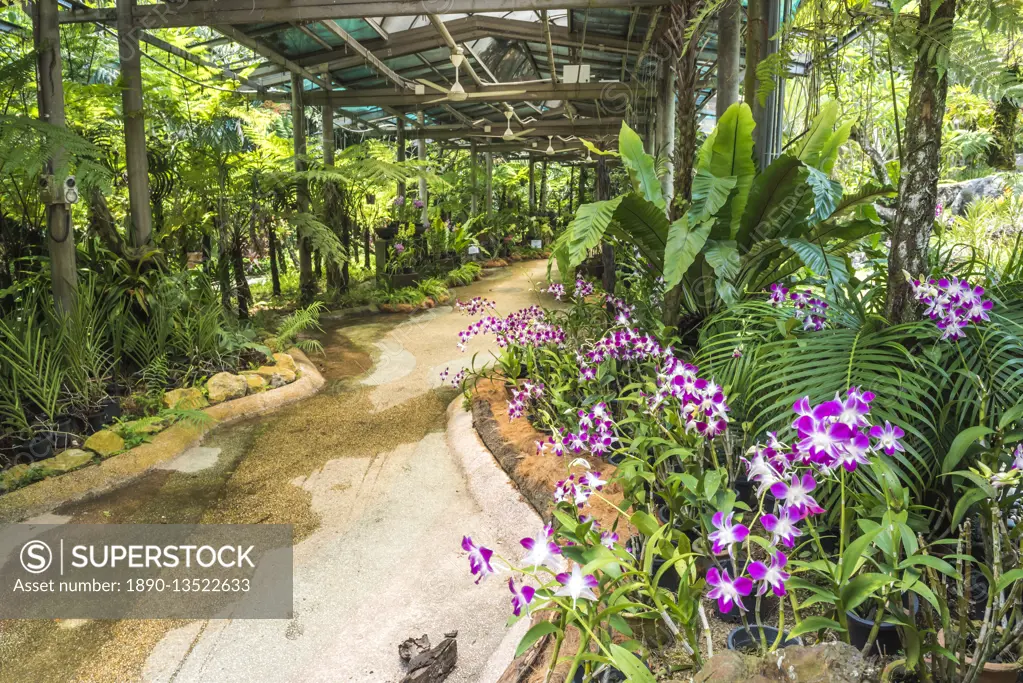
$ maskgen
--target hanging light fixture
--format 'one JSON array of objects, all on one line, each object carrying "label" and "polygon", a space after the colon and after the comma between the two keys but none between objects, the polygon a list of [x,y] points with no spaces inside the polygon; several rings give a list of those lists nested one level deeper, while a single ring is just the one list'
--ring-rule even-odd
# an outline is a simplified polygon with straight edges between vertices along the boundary
[{"label": "hanging light fixture", "polygon": [[506,117],[507,121],[507,126],[506,130],[503,135],[503,139],[506,141],[510,141],[514,139],[514,133],[511,128],[510,123],[511,119],[513,115],[513,111],[509,107],[504,113]]},{"label": "hanging light fixture", "polygon": [[448,99],[457,102],[461,102],[467,100],[467,94],[459,81],[460,67],[465,60],[463,50],[460,46],[456,46],[455,50],[451,53],[450,58],[451,62],[455,69],[455,82],[449,90]]},{"label": "hanging light fixture", "polygon": [[554,154],[555,150],[554,150],[552,142],[553,136],[548,136],[549,138],[549,144],[546,150],[546,153],[550,155]]}]

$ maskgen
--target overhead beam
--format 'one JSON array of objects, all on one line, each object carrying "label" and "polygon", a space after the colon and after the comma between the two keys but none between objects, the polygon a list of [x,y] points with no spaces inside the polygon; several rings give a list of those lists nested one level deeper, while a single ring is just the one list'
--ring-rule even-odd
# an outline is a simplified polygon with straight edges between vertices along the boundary
[{"label": "overhead beam", "polygon": [[[323,80],[321,76],[313,73],[304,67],[285,57],[271,48],[250,37],[240,30],[232,26],[226,25],[219,25],[214,27],[218,31],[227,36],[239,44],[277,64],[293,74],[299,75],[325,89],[329,90],[331,87],[328,81]],[[285,101],[290,101],[290,95]]]},{"label": "overhead beam", "polygon": [[[624,93],[641,98],[645,92],[645,87],[638,83],[604,82],[577,84],[528,83],[520,86],[513,82],[488,87],[464,86],[468,94],[487,94],[489,90],[498,94],[468,99],[467,103],[521,102],[559,100],[597,100],[609,92],[614,92],[617,97]],[[304,100],[308,106],[319,106],[325,104],[346,107],[377,106],[406,106],[413,107],[433,103],[439,99],[436,93],[420,95],[409,92],[396,92],[393,88],[374,89],[319,91],[305,91]],[[277,101],[289,101],[290,95],[279,93],[269,93],[256,98]],[[508,95],[508,89],[522,89],[521,93]],[[452,102],[442,100],[436,104]]]},{"label": "overhead beam", "polygon": [[384,63],[339,25],[336,21],[328,19],[322,22],[325,28],[343,41],[354,51],[359,55],[378,73],[400,87],[407,87],[408,83],[393,70]]},{"label": "overhead beam", "polygon": [[[186,4],[176,3],[137,5],[132,10],[133,26],[144,28],[172,28],[177,27],[252,24],[271,22],[303,22],[330,19],[362,18],[369,12],[378,17],[415,15],[421,13],[419,4],[406,0],[382,0],[368,5],[362,0],[217,0],[193,0]],[[447,0],[444,7],[446,14],[523,11],[538,11],[544,9],[594,9],[665,5],[668,0],[633,0],[627,5],[623,5],[623,0]],[[112,22],[116,20],[116,9],[92,9],[61,12],[61,23],[76,23],[97,21]]]},{"label": "overhead beam", "polygon": [[[574,123],[566,119],[530,124],[531,132],[523,134],[521,130],[515,132],[527,139],[531,138],[544,139],[540,142],[546,142],[547,136],[557,136],[598,137],[617,134],[621,128],[622,119],[616,118],[598,120],[578,120]],[[496,143],[502,141],[501,135],[506,125],[504,121],[487,121],[491,128],[491,134],[482,134],[482,125],[446,124],[422,126],[421,131],[423,137],[428,140],[450,140],[464,138],[490,139]],[[382,133],[387,136],[393,135],[395,131],[391,130]]]},{"label": "overhead beam", "polygon": [[172,44],[146,31],[137,31],[139,40],[194,64],[215,72],[225,79],[235,80],[245,85],[258,90],[265,89],[261,84],[238,74],[228,68],[221,67],[205,60],[186,50]]}]

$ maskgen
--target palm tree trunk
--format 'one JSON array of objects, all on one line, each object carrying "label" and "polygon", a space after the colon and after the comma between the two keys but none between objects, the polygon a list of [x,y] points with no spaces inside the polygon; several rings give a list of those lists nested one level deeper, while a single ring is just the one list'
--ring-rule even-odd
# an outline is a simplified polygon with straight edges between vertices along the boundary
[{"label": "palm tree trunk", "polygon": [[893,235],[890,248],[886,316],[893,325],[918,318],[918,307],[906,275],[916,277],[927,273],[929,241],[935,217],[943,121],[948,84],[947,75],[938,71],[932,48],[935,42],[946,45],[955,15],[957,0],[942,0],[931,15],[931,3],[920,3],[919,35],[934,36],[935,40],[921,40],[914,67],[905,127],[905,156],[902,161],[899,195]]}]

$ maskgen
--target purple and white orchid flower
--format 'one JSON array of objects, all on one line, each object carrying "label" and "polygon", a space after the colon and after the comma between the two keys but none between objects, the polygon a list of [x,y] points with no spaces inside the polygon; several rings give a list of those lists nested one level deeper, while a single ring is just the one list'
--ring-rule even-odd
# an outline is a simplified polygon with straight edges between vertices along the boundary
[{"label": "purple and white orchid flower", "polygon": [[496,573],[490,561],[494,551],[482,546],[477,546],[470,537],[464,536],[462,542],[462,549],[469,553],[470,570],[473,575],[479,575],[476,580],[476,583],[490,575]]},{"label": "purple and white orchid flower", "polygon": [[780,550],[771,554],[771,562],[770,566],[758,561],[751,562],[748,567],[748,571],[752,579],[761,582],[757,595],[762,595],[766,593],[769,587],[773,590],[774,594],[780,597],[786,594],[785,582],[790,578],[790,574],[782,570],[787,562],[787,558]]},{"label": "purple and white orchid flower", "polygon": [[513,579],[509,578],[508,586],[512,594],[512,600],[513,614],[519,617],[524,609],[527,615],[529,611],[528,604],[532,601],[535,594],[535,589],[531,586],[523,584],[521,587],[517,588]]},{"label": "purple and white orchid flower", "polygon": [[536,537],[521,539],[520,544],[527,551],[521,560],[525,567],[537,568],[541,566],[547,566],[553,568],[559,568],[558,556],[562,553],[559,546],[551,540],[553,533],[553,526],[548,524],[543,529]]},{"label": "purple and white orchid flower", "polygon": [[785,501],[786,505],[791,506],[803,514],[821,514],[825,511],[810,494],[815,489],[817,484],[812,474],[808,471],[803,473],[801,477],[797,474],[793,474],[790,483],[778,482],[771,487],[771,492],[777,499]]},{"label": "purple and white orchid flower", "polygon": [[556,580],[563,585],[553,595],[560,597],[571,597],[574,608],[578,599],[596,601],[597,597],[593,590],[600,584],[594,575],[584,575],[578,565],[573,565],[571,573],[561,573],[556,576]]},{"label": "purple and white orchid flower", "polygon": [[789,506],[782,506],[777,516],[773,514],[765,514],[761,516],[760,521],[765,530],[772,534],[771,543],[776,544],[780,542],[788,548],[793,548],[797,537],[802,535],[802,531],[796,526],[805,516],[797,508]]},{"label": "purple and white orchid flower", "polygon": [[732,555],[734,545],[743,542],[749,534],[749,528],[742,524],[733,524],[734,513],[729,513],[726,517],[724,512],[719,511],[712,517],[712,523],[716,529],[707,536],[713,544],[712,549],[715,554],[727,552]]},{"label": "purple and white orchid flower", "polygon": [[750,595],[753,585],[752,580],[747,577],[730,578],[727,570],[719,571],[716,567],[712,567],[707,570],[706,581],[712,587],[707,594],[708,598],[717,600],[719,612],[726,613],[732,610],[733,604],[741,610],[746,611],[741,598]]},{"label": "purple and white orchid flower", "polygon": [[896,451],[903,452],[904,448],[899,441],[905,434],[903,430],[897,426],[892,425],[886,420],[884,427],[877,425],[873,426],[870,430],[870,436],[876,440],[876,448],[882,450],[889,456],[893,455]]}]

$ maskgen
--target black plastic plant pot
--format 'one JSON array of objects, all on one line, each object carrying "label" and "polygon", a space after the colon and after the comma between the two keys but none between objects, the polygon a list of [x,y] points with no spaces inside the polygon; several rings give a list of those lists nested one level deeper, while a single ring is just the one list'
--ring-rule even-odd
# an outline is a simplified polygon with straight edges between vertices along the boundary
[{"label": "black plastic plant pot", "polygon": [[[774,644],[778,637],[778,629],[773,627],[751,624],[747,627],[740,626],[732,630],[727,636],[727,646],[729,650],[744,652],[758,652],[762,645],[761,635],[769,648]],[[782,648],[803,645],[801,638],[789,638],[786,631],[778,647]]]},{"label": "black plastic plant pot", "polygon": [[[658,582],[658,586],[674,593],[678,591],[680,584],[680,578],[673,565],[664,572]],[[651,578],[655,577],[667,560],[657,557],[653,559],[651,570]]]},{"label": "black plastic plant pot", "polygon": [[[627,677],[620,671],[612,667],[608,667],[595,675],[591,675],[588,683],[626,683]],[[584,672],[582,666],[577,668],[573,677],[573,683],[584,683]]]},{"label": "black plastic plant pot", "polygon": [[733,483],[732,486],[736,493],[738,500],[743,502],[753,508],[757,505],[756,494],[756,488],[755,483],[750,481],[745,474],[739,474]]},{"label": "black plastic plant pot", "polygon": [[[760,614],[760,618],[766,620],[772,619],[777,615],[777,611],[779,607],[779,600],[775,595],[768,593],[760,598],[761,602]],[[727,612],[723,612],[717,611],[717,615],[723,622],[734,624],[741,624],[742,620],[742,612],[737,605],[733,604],[732,608]],[[756,618],[755,608],[757,595],[751,595],[742,598],[742,602],[746,609],[747,619]]]},{"label": "black plastic plant pot", "polygon": [[54,452],[54,446],[45,435],[40,434],[33,437],[24,443],[23,449],[29,454],[33,461],[39,461],[53,456]]},{"label": "black plastic plant pot", "polygon": [[[868,654],[871,655],[890,656],[905,648],[899,635],[897,625],[892,623],[881,623],[874,644]],[[875,623],[874,617],[876,612],[869,617],[862,617],[851,610],[847,612],[849,637],[851,645],[860,651],[865,647]],[[904,599],[904,603],[911,603],[912,611],[915,615],[919,607],[919,603],[916,597],[912,596],[909,600]]]},{"label": "black plastic plant pot", "polygon": [[55,449],[59,451],[67,449],[73,446],[77,436],[81,435],[85,432],[87,425],[86,421],[79,417],[74,415],[61,415],[54,419],[54,430],[45,433],[46,438],[52,443]]},{"label": "black plastic plant pot", "polygon": [[31,453],[26,450],[19,450],[10,458],[10,466],[21,465],[32,465],[35,461]]},{"label": "black plastic plant pot", "polygon": [[95,410],[89,414],[87,418],[89,425],[93,432],[101,430],[106,425],[111,423],[122,414],[122,410],[118,401],[112,398],[108,398],[103,400]]}]

